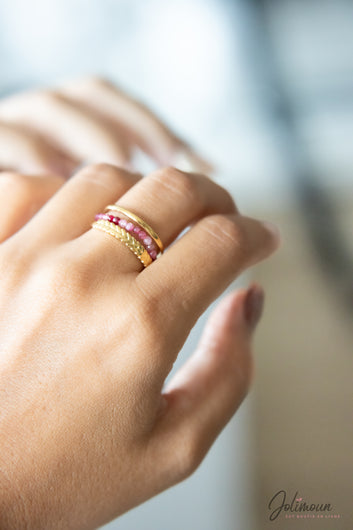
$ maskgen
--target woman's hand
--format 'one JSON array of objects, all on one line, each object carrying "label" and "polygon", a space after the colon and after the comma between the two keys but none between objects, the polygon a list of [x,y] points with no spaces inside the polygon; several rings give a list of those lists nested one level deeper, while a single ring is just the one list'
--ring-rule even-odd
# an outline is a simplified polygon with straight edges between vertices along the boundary
[{"label": "woman's hand", "polygon": [[[90,529],[99,526],[188,476],[196,469],[216,437],[243,400],[252,377],[251,334],[260,312],[262,293],[257,287],[232,294],[221,302],[211,317],[196,352],[163,390],[164,382],[185,340],[199,316],[242,270],[271,254],[279,241],[267,225],[240,215],[228,193],[206,177],[170,169],[160,170],[143,179],[135,175],[108,165],[86,167],[70,179],[20,231],[14,234],[19,209],[9,209],[2,231],[0,250],[0,346],[0,527],[22,529]],[[141,272],[142,266],[129,249],[109,235],[89,227],[95,214],[114,201],[140,215],[157,231],[166,246],[174,242],[162,256]],[[177,235],[190,225],[191,229],[175,242]]]},{"label": "woman's hand", "polygon": [[[189,169],[207,173],[213,168],[179,138],[154,114],[142,104],[129,96],[106,80],[93,77],[72,81],[56,88],[19,93],[0,100],[0,241],[6,231],[9,236],[25,224],[58,190],[77,167],[92,162],[107,162],[131,169],[135,151],[140,149],[158,165],[178,164]],[[11,212],[16,210],[17,215],[12,217]]]},{"label": "woman's hand", "polygon": [[107,162],[130,169],[135,149],[141,149],[158,165],[177,165],[178,161],[186,167],[200,172],[209,172],[210,166],[197,155],[147,108],[105,80],[92,77],[71,82],[53,89],[20,93],[0,101],[0,169],[39,175],[54,174],[69,177],[77,166],[91,162]]}]

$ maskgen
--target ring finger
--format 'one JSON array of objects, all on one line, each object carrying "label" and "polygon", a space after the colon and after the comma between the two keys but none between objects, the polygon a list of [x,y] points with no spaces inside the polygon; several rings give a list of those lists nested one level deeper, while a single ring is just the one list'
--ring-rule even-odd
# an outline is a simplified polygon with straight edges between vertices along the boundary
[{"label": "ring finger", "polygon": [[[183,230],[199,218],[215,213],[236,213],[236,206],[228,192],[204,175],[186,173],[173,168],[166,168],[157,171],[142,179],[117,200],[112,192],[110,204],[116,200],[116,204],[130,211],[141,218],[157,232],[164,245],[168,246]],[[106,255],[111,252],[115,256],[124,254],[124,259],[115,261],[119,264],[119,270],[139,271],[142,267],[131,251],[122,244],[117,244],[116,240],[108,234],[103,234],[97,230],[93,229],[82,235],[80,239],[81,243],[86,246],[94,245],[97,250],[97,255]],[[97,212],[91,211],[92,220]]]}]

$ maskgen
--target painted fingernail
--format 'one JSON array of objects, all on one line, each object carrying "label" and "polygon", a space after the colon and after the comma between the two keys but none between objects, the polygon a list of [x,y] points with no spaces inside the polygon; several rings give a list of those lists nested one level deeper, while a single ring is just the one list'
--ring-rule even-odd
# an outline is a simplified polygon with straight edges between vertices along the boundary
[{"label": "painted fingernail", "polygon": [[249,289],[244,300],[244,317],[247,324],[250,330],[254,330],[260,319],[263,311],[264,301],[264,292],[262,288],[257,285],[252,285]]}]

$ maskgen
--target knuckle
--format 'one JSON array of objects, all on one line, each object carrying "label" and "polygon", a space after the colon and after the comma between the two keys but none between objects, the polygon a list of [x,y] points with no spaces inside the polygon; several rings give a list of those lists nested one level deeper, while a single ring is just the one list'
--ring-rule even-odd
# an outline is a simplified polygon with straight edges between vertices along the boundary
[{"label": "knuckle", "polygon": [[100,163],[96,164],[88,165],[77,173],[77,177],[92,182],[99,184],[106,182],[109,184],[116,184],[118,178],[122,178],[126,173],[115,166],[107,163]]},{"label": "knuckle", "polygon": [[167,167],[155,172],[152,176],[159,188],[161,185],[169,192],[171,192],[180,196],[184,199],[188,199],[194,202],[201,201],[201,195],[198,190],[197,182],[193,175],[182,171],[173,167]]},{"label": "knuckle", "polygon": [[213,244],[217,245],[223,249],[226,248],[227,252],[233,256],[238,258],[240,254],[246,254],[249,246],[248,236],[242,224],[237,221],[237,217],[234,216],[218,215],[216,216],[210,216],[205,218],[202,222],[202,228],[207,232],[207,237],[211,237]]}]

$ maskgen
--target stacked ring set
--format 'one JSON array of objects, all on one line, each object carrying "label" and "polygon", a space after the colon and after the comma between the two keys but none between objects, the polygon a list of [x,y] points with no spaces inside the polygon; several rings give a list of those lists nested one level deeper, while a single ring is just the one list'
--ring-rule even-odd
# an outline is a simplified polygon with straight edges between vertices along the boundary
[{"label": "stacked ring set", "polygon": [[145,267],[151,264],[157,258],[158,254],[163,252],[163,245],[159,237],[156,233],[148,224],[135,214],[116,204],[107,206],[104,213],[100,213],[95,216],[95,221],[91,226],[107,233],[121,241],[135,254]]}]

